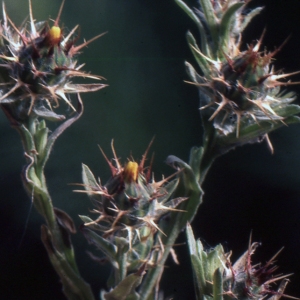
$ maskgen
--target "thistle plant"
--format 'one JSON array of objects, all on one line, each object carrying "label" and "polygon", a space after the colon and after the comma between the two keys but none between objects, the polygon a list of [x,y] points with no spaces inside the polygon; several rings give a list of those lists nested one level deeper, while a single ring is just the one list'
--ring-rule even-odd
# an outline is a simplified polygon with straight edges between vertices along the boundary
[{"label": "thistle plant", "polygon": [[[292,299],[299,299],[283,294],[288,282],[287,278],[290,274],[279,276],[272,276],[277,269],[274,264],[275,258],[279,255],[279,251],[264,265],[252,265],[251,258],[260,244],[256,242],[251,244],[251,238],[250,240],[248,250],[232,265],[230,261],[231,252],[226,253],[220,244],[213,249],[206,252],[200,240],[195,240],[190,224],[188,224],[186,232],[191,260],[193,269],[196,299],[203,299],[265,299],[276,300],[285,297]],[[277,281],[281,281],[279,287],[274,291],[271,286]]]},{"label": "thistle plant", "polygon": [[262,49],[264,31],[256,44],[250,44],[246,50],[241,50],[242,32],[253,18],[261,12],[262,8],[257,8],[245,14],[245,7],[248,1],[200,1],[202,7],[192,10],[181,0],[175,2],[189,15],[199,28],[201,41],[201,46],[198,46],[195,38],[191,32],[187,32],[187,40],[199,68],[198,72],[190,63],[186,62],[186,67],[193,84],[199,88],[201,118],[205,132],[204,141],[204,158],[202,164],[203,173],[207,171],[211,162],[220,155],[240,145],[266,140],[272,153],[273,149],[268,133],[282,126],[299,122],[299,118],[295,116],[299,111],[299,105],[289,104],[295,100],[295,94],[281,89],[282,87],[299,83],[287,81],[279,81],[299,72],[286,74],[274,70],[272,63],[273,58],[280,48],[272,52]]},{"label": "thistle plant", "polygon": [[[82,65],[77,66],[75,58],[78,51],[100,35],[76,47],[74,37],[76,26],[65,38],[59,26],[59,21],[64,2],[63,1],[57,17],[52,28],[45,22],[34,22],[31,3],[29,0],[29,26],[23,25],[19,30],[7,15],[3,3],[3,20],[1,26],[0,49],[0,72],[1,90],[0,105],[11,124],[20,134],[23,146],[26,163],[22,172],[22,179],[24,187],[38,212],[44,217],[46,224],[41,227],[41,237],[53,266],[60,277],[65,295],[70,299],[94,299],[90,288],[79,275],[72,244],[70,238],[70,233],[75,233],[76,229],[72,220],[68,214],[58,208],[54,208],[48,191],[44,174],[44,168],[54,143],[58,136],[81,116],[84,108],[79,93],[99,90],[106,86],[102,83],[82,84],[71,84],[71,77],[84,77],[99,80],[101,76],[91,75],[80,71]],[[67,119],[64,115],[60,115],[53,111],[62,99],[73,111],[73,115]],[[51,133],[47,125],[47,121],[65,121]],[[76,109],[67,96],[70,93],[76,93],[78,105]]]},{"label": "thistle plant", "polygon": [[[119,158],[112,142],[112,159],[99,148],[112,174],[108,180],[98,179],[87,165],[82,164],[82,181],[74,191],[87,194],[93,206],[89,216],[78,213],[82,223],[79,230],[91,245],[101,252],[96,255],[89,252],[92,265],[96,261],[109,264],[111,271],[107,276],[107,286],[101,290],[99,298],[109,300],[160,300],[165,299],[161,285],[167,258],[171,255],[174,262],[179,263],[174,248],[179,234],[186,229],[187,242],[192,268],[196,300],[257,299],[277,300],[284,297],[298,299],[284,294],[289,275],[276,275],[275,255],[264,265],[253,265],[251,259],[259,244],[250,240],[248,249],[233,265],[230,260],[231,252],[226,253],[221,244],[209,250],[205,249],[200,240],[195,239],[191,225],[203,198],[202,186],[207,173],[215,159],[238,146],[265,140],[271,151],[275,151],[268,134],[278,128],[299,122],[300,106],[291,103],[297,96],[284,88],[297,83],[285,80],[299,72],[287,73],[275,71],[272,62],[280,47],[271,52],[262,48],[264,31],[259,39],[243,49],[242,45],[243,31],[253,18],[261,12],[261,7],[251,10],[247,7],[248,1],[230,0],[200,0],[197,8],[190,8],[181,0],[174,0],[195,23],[200,33],[199,41],[191,32],[187,32],[187,41],[195,59],[193,63],[185,62],[189,80],[185,81],[198,89],[200,101],[200,114],[204,130],[203,147],[192,147],[188,163],[173,155],[167,156],[166,163],[175,170],[172,175],[159,177],[153,168],[153,157],[148,160],[152,140],[139,161],[130,156],[125,162]],[[80,50],[102,35],[101,34],[78,46],[77,26],[67,34],[59,25],[64,0],[55,20],[50,22],[36,22],[33,17],[31,2],[29,0],[29,22],[17,27],[7,15],[4,4],[0,41],[0,105],[10,123],[21,136],[26,162],[22,172],[23,185],[36,209],[43,217],[45,221],[41,228],[41,238],[54,268],[60,278],[65,296],[69,299],[95,299],[90,287],[80,276],[70,235],[77,232],[73,221],[66,212],[54,207],[46,183],[44,169],[56,139],[83,114],[83,105],[80,93],[97,91],[107,86],[102,83],[71,83],[73,78],[100,80],[104,78],[81,71],[83,64],[77,64],[77,57]],[[63,122],[51,134],[47,122],[54,122]],[[73,104],[70,95],[77,94],[77,105]],[[66,107],[64,114],[56,112],[59,105],[61,111]]]},{"label": "thistle plant", "polygon": [[[113,267],[113,271],[108,283],[108,288],[113,289],[108,293],[102,292],[104,299],[127,299],[127,297],[139,297],[133,287],[137,286],[140,282],[145,270],[149,268],[156,268],[161,261],[165,248],[160,235],[167,236],[158,225],[160,219],[169,212],[181,213],[185,211],[175,208],[188,198],[184,197],[173,197],[178,184],[178,178],[167,183],[170,177],[156,182],[151,172],[151,166],[145,169],[145,163],[149,147],[142,157],[140,163],[130,160],[123,166],[119,161],[112,144],[115,165],[103,154],[111,170],[112,176],[104,186],[97,182],[93,174],[87,166],[83,164],[83,180],[86,191],[78,190],[76,192],[87,192],[96,208],[94,212],[99,215],[95,221],[86,216],[79,216],[85,222],[82,231],[88,240],[102,250]],[[95,232],[103,232],[99,235]]]},{"label": "thistle plant", "polygon": [[[276,72],[271,63],[274,56],[280,48],[272,52],[260,51],[264,33],[256,43],[248,46],[246,50],[241,49],[242,32],[248,24],[263,8],[257,8],[246,14],[245,9],[247,3],[243,1],[210,1],[200,0],[201,8],[190,9],[182,0],[174,0],[183,9],[196,24],[200,32],[201,44],[200,48],[191,32],[187,32],[187,40],[201,73],[201,76],[190,63],[186,62],[187,73],[192,80],[191,84],[198,86],[200,98],[200,113],[204,129],[203,151],[200,160],[200,178],[198,182],[202,183],[208,170],[215,158],[240,145],[266,140],[272,153],[273,149],[268,133],[284,125],[298,123],[300,119],[296,115],[299,111],[300,106],[289,104],[296,98],[294,93],[279,89],[283,86],[298,84],[297,82],[285,82],[279,81],[299,72],[287,74]],[[251,256],[254,252],[257,244],[250,245],[246,253],[237,263],[232,266],[222,247],[218,246],[210,253],[204,252],[201,242],[196,243],[189,227],[187,233],[195,283],[197,299],[225,299],[229,298],[244,299],[261,299],[273,295],[270,299],[278,299],[282,297],[287,283],[284,276],[276,278],[271,277],[274,269],[267,269],[272,264],[272,260],[265,266],[257,269],[251,266]],[[277,292],[270,290],[269,283],[283,279]]]}]

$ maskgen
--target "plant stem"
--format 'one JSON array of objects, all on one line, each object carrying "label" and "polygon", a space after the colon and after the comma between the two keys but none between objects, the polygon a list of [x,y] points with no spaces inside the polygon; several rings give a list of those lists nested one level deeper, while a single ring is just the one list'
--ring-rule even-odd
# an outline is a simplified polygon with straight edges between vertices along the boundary
[{"label": "plant stem", "polygon": [[189,165],[188,164],[173,156],[169,159],[169,163],[178,165],[182,169],[179,185],[174,196],[175,197],[179,196],[189,198],[178,207],[186,212],[171,212],[169,219],[162,219],[159,223],[160,228],[165,235],[158,233],[158,236],[156,240],[156,244],[159,245],[158,239],[160,239],[164,247],[161,257],[156,261],[157,265],[153,268],[150,269],[146,275],[139,291],[140,296],[140,300],[148,300],[148,298],[152,293],[162,274],[165,262],[179,234],[186,226],[186,224],[192,222],[199,207],[202,202],[203,193],[199,183],[201,180],[200,166],[204,152],[202,148],[195,148],[197,147],[191,149]]},{"label": "plant stem", "polygon": [[51,262],[54,268],[60,277],[63,287],[63,291],[66,297],[71,300],[95,300],[94,296],[90,287],[80,276],[76,262],[74,252],[70,238],[70,233],[76,232],[73,222],[69,216],[64,212],[54,208],[48,191],[44,174],[44,167],[55,140],[63,131],[80,117],[83,111],[83,106],[80,97],[78,97],[78,113],[72,118],[67,120],[54,131],[52,135],[48,138],[48,130],[44,121],[39,122],[36,117],[30,117],[24,122],[20,123],[14,117],[10,110],[10,106],[1,105],[12,126],[17,130],[21,137],[27,163],[23,169],[22,174],[22,179],[24,187],[32,201],[34,206],[43,217],[48,225],[42,225],[41,231],[42,235],[42,240],[47,251]]}]

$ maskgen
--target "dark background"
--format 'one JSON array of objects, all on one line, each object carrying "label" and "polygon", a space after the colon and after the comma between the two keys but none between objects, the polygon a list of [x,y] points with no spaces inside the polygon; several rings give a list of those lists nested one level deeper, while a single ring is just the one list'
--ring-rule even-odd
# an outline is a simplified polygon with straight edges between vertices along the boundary
[{"label": "dark background", "polygon": [[[67,0],[62,15],[62,26],[69,30],[77,24],[81,24],[81,41],[105,31],[109,33],[90,45],[79,58],[79,63],[86,63],[84,70],[106,77],[109,87],[96,93],[83,95],[85,112],[81,119],[65,132],[56,143],[46,169],[48,184],[54,205],[68,212],[76,223],[81,224],[77,214],[88,214],[92,207],[86,195],[72,193],[73,187],[68,183],[81,182],[81,162],[87,164],[104,183],[109,177],[109,170],[98,148],[98,143],[110,157],[110,141],[114,137],[117,154],[124,160],[132,154],[136,159],[140,158],[152,137],[156,136],[152,149],[155,153],[154,171],[157,179],[172,172],[163,162],[170,153],[187,161],[190,147],[201,145],[202,133],[198,109],[197,89],[182,82],[188,79],[184,69],[184,60],[196,65],[185,41],[185,33],[189,28],[196,37],[198,33],[194,24],[172,0]],[[262,243],[254,259],[255,262],[265,262],[283,246],[284,250],[278,258],[279,273],[294,273],[287,289],[287,294],[300,297],[300,261],[299,257],[300,247],[300,143],[299,124],[281,129],[270,135],[275,151],[274,155],[270,154],[266,144],[248,145],[230,152],[217,160],[211,169],[203,186],[205,192],[204,201],[193,224],[195,235],[203,240],[208,248],[221,242],[226,250],[233,250],[233,262],[246,250],[251,230],[254,240]],[[40,240],[40,226],[45,222],[34,210],[30,211],[30,200],[22,189],[20,174],[24,159],[19,136],[9,125],[2,112],[0,119],[0,299],[64,299],[59,281],[49,262],[44,248]],[[251,6],[264,5],[265,9],[252,23],[245,32],[244,45],[259,38],[264,28],[268,29],[263,43],[269,51],[274,50],[291,34],[289,42],[276,57],[275,68],[290,72],[300,70],[300,0],[252,1]],[[193,285],[190,277],[191,271],[186,246],[177,247],[181,266],[176,266],[169,260],[162,286],[166,296],[171,295],[176,299],[193,299]],[[85,254],[86,249],[91,249],[82,235],[78,234],[73,237],[78,264],[82,275],[91,284],[96,294],[105,286],[107,267],[98,265]],[[55,19],[61,2],[53,1],[32,0],[35,20]],[[26,0],[11,0],[6,3],[8,14],[18,26],[28,14],[28,4]],[[189,6],[197,6],[197,1],[188,0]],[[299,93],[300,87],[292,86],[293,90]],[[300,76],[294,76],[293,81],[300,81]]]}]

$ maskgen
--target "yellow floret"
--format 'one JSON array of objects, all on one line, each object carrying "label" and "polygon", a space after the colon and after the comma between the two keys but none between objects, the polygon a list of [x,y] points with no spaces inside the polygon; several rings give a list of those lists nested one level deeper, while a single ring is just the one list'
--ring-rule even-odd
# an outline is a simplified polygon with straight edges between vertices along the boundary
[{"label": "yellow floret", "polygon": [[133,181],[137,181],[138,173],[138,164],[135,162],[129,161],[125,167],[124,170],[124,181],[128,183],[129,183]]},{"label": "yellow floret", "polygon": [[57,26],[53,26],[49,31],[48,33],[49,39],[51,42],[51,44],[55,44],[54,45],[59,43],[61,38],[61,29]]}]

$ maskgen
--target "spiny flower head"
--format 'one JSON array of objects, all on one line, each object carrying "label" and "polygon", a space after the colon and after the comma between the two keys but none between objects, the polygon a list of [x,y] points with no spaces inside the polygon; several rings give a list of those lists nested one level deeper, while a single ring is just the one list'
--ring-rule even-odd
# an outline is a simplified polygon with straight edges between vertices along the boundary
[{"label": "spiny flower head", "polygon": [[[252,265],[251,258],[259,244],[260,243],[251,243],[247,251],[231,266],[229,259],[229,257],[226,258],[227,274],[224,279],[224,288],[226,289],[223,293],[238,299],[262,299],[266,298],[275,300],[284,297],[292,299],[298,299],[284,294],[284,290],[288,282],[287,278],[292,274],[284,275],[275,275],[274,272],[279,268],[274,263],[276,258],[281,251],[277,252],[269,261],[263,264]],[[282,282],[277,290],[273,290],[273,284],[278,282]]]},{"label": "spiny flower head", "polygon": [[[205,131],[214,132],[214,143],[229,148],[236,145],[260,140],[260,137],[267,137],[267,133],[285,124],[299,122],[299,118],[295,120],[294,115],[299,113],[299,106],[289,104],[296,98],[294,94],[281,91],[280,87],[299,83],[279,81],[300,72],[295,72],[288,74],[274,71],[272,64],[273,58],[280,48],[272,52],[262,51],[261,47],[264,33],[258,42],[249,46],[247,50],[241,51],[242,32],[252,19],[263,9],[259,7],[251,11],[245,7],[248,1],[200,0],[200,7],[193,10],[180,0],[175,0],[186,12],[198,26],[201,37],[201,43],[199,47],[193,35],[188,31],[187,38],[191,50],[200,68],[200,75],[191,64],[186,63],[187,71],[194,85],[198,86],[200,93],[200,109]],[[227,151],[223,149],[218,152]],[[210,130],[211,126],[215,130]]]},{"label": "spiny flower head", "polygon": [[112,162],[108,159],[102,150],[103,155],[109,166],[111,171],[111,178],[103,185],[97,181],[92,173],[87,166],[83,165],[83,184],[85,191],[77,190],[77,192],[83,192],[88,194],[96,208],[92,211],[100,216],[95,220],[81,215],[85,227],[84,232],[88,236],[89,229],[103,232],[101,237],[110,240],[114,244],[118,244],[122,237],[126,242],[131,253],[132,257],[132,262],[139,263],[150,258],[150,254],[153,244],[153,237],[158,232],[164,235],[158,224],[159,220],[167,213],[171,211],[184,212],[175,208],[188,198],[183,197],[173,198],[173,193],[177,187],[178,181],[177,179],[168,182],[174,175],[156,182],[151,172],[151,166],[145,167],[146,159],[150,144],[139,163],[130,158],[125,165],[121,164],[112,144],[112,150],[114,158]]},{"label": "spiny flower head", "polygon": [[87,181],[83,175],[86,192],[91,196],[101,217],[91,223],[106,222],[106,234],[110,234],[122,230],[128,226],[134,229],[144,226],[149,227],[153,233],[160,230],[157,223],[161,217],[169,211],[176,210],[175,207],[187,198],[180,198],[172,199],[172,193],[177,185],[177,180],[167,183],[173,175],[158,182],[155,181],[151,172],[151,166],[145,168],[145,163],[150,144],[139,164],[133,160],[129,160],[124,166],[121,165],[112,144],[112,149],[114,156],[114,164],[109,160],[101,149],[102,152],[111,170],[112,176],[103,187],[98,183],[91,185]]},{"label": "spiny flower head", "polygon": [[97,36],[79,46],[75,46],[76,39],[74,35],[78,26],[77,26],[65,37],[63,31],[59,26],[59,21],[64,2],[63,1],[56,19],[52,27],[49,26],[48,22],[35,22],[32,13],[31,3],[29,0],[29,26],[23,24],[21,28],[17,28],[7,15],[4,4],[3,5],[3,20],[0,29],[0,79],[1,85],[0,104],[12,103],[26,115],[33,113],[38,115],[46,106],[50,109],[59,105],[60,98],[65,102],[75,111],[67,95],[73,93],[77,93],[95,91],[105,87],[105,85],[96,83],[88,84],[73,84],[70,80],[74,77],[81,77],[99,80],[104,78],[98,76],[85,73],[80,70],[83,65],[77,65],[76,56],[82,48],[102,35]]},{"label": "spiny flower head", "polygon": [[[210,295],[221,296],[225,300],[235,299],[244,300],[254,299],[259,300],[263,299],[278,300],[281,298],[300,299],[285,294],[284,291],[288,282],[287,278],[291,275],[274,275],[278,268],[274,263],[281,250],[276,253],[271,259],[264,264],[252,264],[252,257],[260,243],[252,243],[250,238],[248,250],[232,265],[230,261],[231,252],[225,253],[222,245],[217,245],[214,249],[204,250],[203,246],[199,239],[196,242],[190,225],[188,223],[187,230],[189,249],[191,256],[193,256],[192,265],[194,273],[198,280],[196,288],[202,297],[199,299],[212,299]],[[274,285],[278,282],[280,282],[278,287],[274,289]]]},{"label": "spiny flower head", "polygon": [[221,63],[207,59],[210,69],[210,74],[206,77],[198,75],[196,84],[202,92],[210,98],[210,102],[201,107],[202,110],[212,106],[213,112],[209,118],[209,122],[215,120],[214,126],[223,134],[228,134],[235,126],[236,134],[238,138],[241,122],[249,124],[267,120],[271,122],[282,122],[284,125],[284,117],[277,113],[276,110],[286,103],[293,101],[296,98],[291,94],[281,93],[279,87],[299,83],[283,82],[278,80],[295,74],[300,72],[285,74],[276,74],[271,64],[271,59],[277,51],[270,53],[260,53],[259,51],[261,40],[254,46],[249,46],[247,50],[233,57],[226,56],[226,60]]}]

